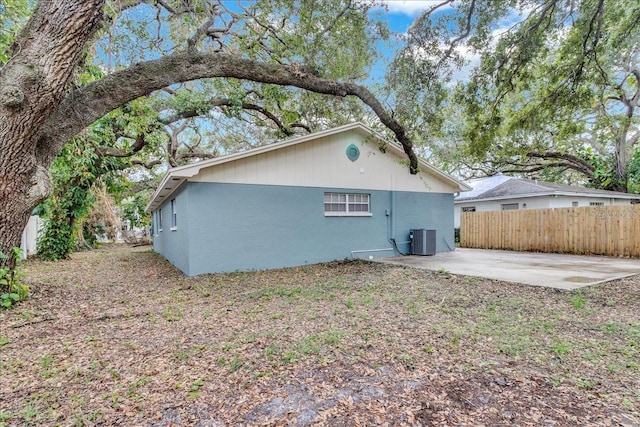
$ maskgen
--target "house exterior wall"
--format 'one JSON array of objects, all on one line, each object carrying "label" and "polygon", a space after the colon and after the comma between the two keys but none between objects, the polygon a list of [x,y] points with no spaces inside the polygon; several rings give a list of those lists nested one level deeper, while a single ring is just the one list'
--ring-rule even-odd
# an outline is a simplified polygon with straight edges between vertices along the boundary
[{"label": "house exterior wall", "polygon": [[542,196],[540,197],[512,198],[500,200],[456,202],[454,210],[454,225],[456,228],[460,227],[460,215],[463,207],[475,207],[477,212],[488,211],[500,211],[503,204],[513,204],[518,203],[519,209],[539,209],[552,208],[573,207],[573,202],[577,202],[579,207],[589,206],[592,203],[604,203],[605,206],[614,205],[630,205],[631,199],[621,199],[605,197],[573,196]]},{"label": "house exterior wall", "polygon": [[604,203],[604,206],[619,205],[631,205],[631,199],[624,199],[604,197],[581,197],[559,196],[557,197],[549,197],[549,208],[572,207],[572,202],[578,202],[578,207],[590,206],[590,203]]},{"label": "house exterior wall", "polygon": [[[368,140],[358,133],[353,131],[323,137],[311,141],[248,157],[231,162],[204,169],[189,181],[291,186],[386,190],[398,190],[418,192],[452,193],[459,190],[435,175],[424,171],[413,176],[409,173],[405,158],[401,158],[389,152],[382,153],[377,142]],[[352,143],[360,149],[360,157],[353,162],[346,157],[346,149]]]},{"label": "house exterior wall", "polygon": [[[409,230],[413,228],[437,229],[437,252],[448,251],[453,249],[453,194],[379,190],[355,190],[347,188],[188,182],[176,196],[179,220],[176,231],[170,231],[164,223],[166,219],[164,211],[169,208],[169,201],[163,205],[163,230],[154,235],[154,249],[188,275],[287,267],[354,257],[368,258],[395,255],[388,238],[395,237],[402,252],[409,251],[408,238]],[[324,215],[324,192],[354,192],[370,194],[371,216],[359,217],[329,217]]]},{"label": "house exterior wall", "polygon": [[[190,236],[188,232],[183,232],[189,230],[189,192],[186,185],[184,185],[176,191],[174,195],[152,214],[153,246],[154,251],[161,254],[173,265],[182,271],[186,272],[190,270],[189,249],[189,244]],[[171,207],[171,201],[175,199],[175,205],[177,216],[177,226],[172,228]],[[162,212],[162,226],[160,227],[158,217],[160,209]]]}]

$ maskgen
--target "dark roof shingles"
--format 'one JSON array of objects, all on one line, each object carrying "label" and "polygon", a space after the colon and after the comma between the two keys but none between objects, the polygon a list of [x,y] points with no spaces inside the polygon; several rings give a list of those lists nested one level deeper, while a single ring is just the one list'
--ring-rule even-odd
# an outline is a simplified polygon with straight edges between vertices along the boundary
[{"label": "dark roof shingles", "polygon": [[530,180],[519,178],[511,178],[480,194],[476,194],[472,197],[466,197],[462,192],[456,199],[456,201],[467,201],[482,199],[495,199],[531,195],[552,195],[558,193],[572,193],[584,195],[596,195],[613,197],[620,196],[627,198],[629,194],[625,193],[596,189],[539,181]]}]

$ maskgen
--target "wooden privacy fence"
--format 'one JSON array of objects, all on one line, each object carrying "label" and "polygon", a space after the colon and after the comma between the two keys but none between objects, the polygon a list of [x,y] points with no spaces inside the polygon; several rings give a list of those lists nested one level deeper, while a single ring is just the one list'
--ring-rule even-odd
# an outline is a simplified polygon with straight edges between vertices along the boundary
[{"label": "wooden privacy fence", "polygon": [[474,248],[582,254],[590,254],[631,257],[640,257],[640,204],[620,206],[586,207],[479,212],[462,212],[461,217],[460,240],[461,247]]}]

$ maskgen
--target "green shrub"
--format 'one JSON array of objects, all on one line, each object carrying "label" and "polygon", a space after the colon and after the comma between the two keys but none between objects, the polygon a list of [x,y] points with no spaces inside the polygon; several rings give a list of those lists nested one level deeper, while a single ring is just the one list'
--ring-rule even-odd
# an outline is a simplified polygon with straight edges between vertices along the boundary
[{"label": "green shrub", "polygon": [[[5,308],[10,308],[18,302],[27,298],[28,296],[28,287],[20,282],[19,277],[19,272],[16,270],[12,270],[8,267],[0,267],[0,307]],[[14,256],[16,260],[20,259],[22,251],[18,248],[14,248]],[[9,258],[8,256],[1,252],[0,253],[0,260],[5,260]]]},{"label": "green shrub", "polygon": [[45,219],[45,224],[44,228],[39,235],[37,241],[37,253],[40,258],[47,261],[53,261],[68,258],[69,254],[75,250],[76,244],[74,230],[73,226],[69,224],[69,222],[64,215],[62,218],[53,217]]}]

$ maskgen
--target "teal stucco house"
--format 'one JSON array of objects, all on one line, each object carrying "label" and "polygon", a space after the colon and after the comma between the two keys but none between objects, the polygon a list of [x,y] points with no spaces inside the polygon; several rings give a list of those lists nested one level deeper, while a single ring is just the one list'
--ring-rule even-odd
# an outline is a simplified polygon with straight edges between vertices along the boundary
[{"label": "teal stucco house", "polygon": [[360,123],[356,123],[291,139],[243,152],[170,169],[153,195],[147,207],[153,218],[153,248],[186,275],[279,268],[350,258],[387,257],[410,251],[409,233],[413,229],[435,230],[434,244],[437,252],[454,250],[454,193],[470,189],[466,185],[421,161],[419,175],[410,175],[403,150]]}]

